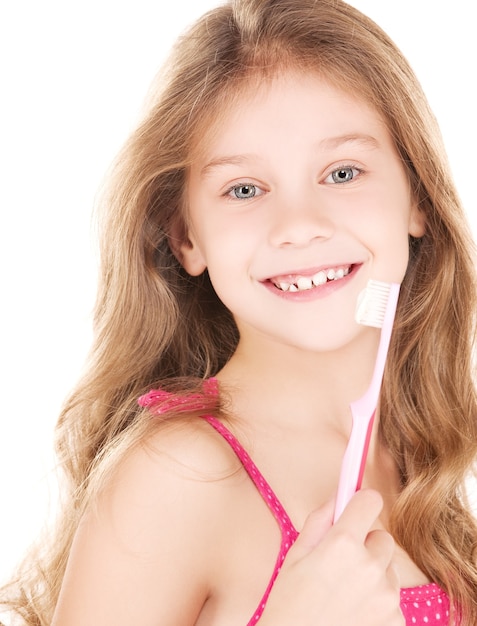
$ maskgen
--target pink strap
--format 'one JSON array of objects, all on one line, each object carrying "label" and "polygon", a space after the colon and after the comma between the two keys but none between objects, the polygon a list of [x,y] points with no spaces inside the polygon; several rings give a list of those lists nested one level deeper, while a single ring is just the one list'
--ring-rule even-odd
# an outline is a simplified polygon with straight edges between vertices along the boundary
[{"label": "pink strap", "polygon": [[152,414],[161,415],[173,410],[175,411],[184,412],[210,409],[210,398],[218,398],[218,381],[214,378],[206,379],[202,384],[202,391],[195,393],[174,393],[160,389],[154,389],[143,395],[138,398],[138,404],[142,407],[147,408]]},{"label": "pink strap", "polygon": [[246,451],[235,437],[224,425],[224,424],[214,417],[209,415],[204,415],[203,418],[216,429],[218,433],[224,437],[234,451],[265,501],[278,523],[281,530],[282,539],[279,552],[271,578],[260,603],[252,618],[246,626],[251,626],[257,623],[263,612],[270,592],[279,572],[288,551],[298,536],[298,533],[294,527],[288,515],[275,494]]},{"label": "pink strap", "polygon": [[[259,605],[247,626],[252,626],[258,622],[264,610],[268,597],[289,549],[297,538],[298,534],[286,512],[277,497],[248,454],[230,431],[216,418],[207,414],[200,416],[207,421],[229,444],[241,462],[278,523],[281,531],[281,543],[279,553],[270,580]],[[138,404],[156,415],[161,415],[170,411],[178,411],[182,412],[202,410],[210,410],[210,398],[218,398],[218,382],[214,377],[203,382],[202,392],[182,395],[173,393],[159,389],[152,390],[138,399]]]}]

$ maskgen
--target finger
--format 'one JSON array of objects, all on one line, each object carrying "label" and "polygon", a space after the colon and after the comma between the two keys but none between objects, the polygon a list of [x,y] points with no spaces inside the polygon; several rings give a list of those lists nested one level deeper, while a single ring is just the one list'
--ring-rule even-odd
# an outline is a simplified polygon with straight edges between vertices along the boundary
[{"label": "finger", "polygon": [[371,489],[362,489],[353,495],[349,503],[334,526],[335,530],[346,528],[348,533],[363,544],[371,528],[381,513],[383,506],[383,500],[379,492]]},{"label": "finger", "polygon": [[334,501],[328,501],[325,505],[311,513],[307,518],[301,531],[299,536],[292,549],[294,555],[290,554],[293,560],[298,560],[311,552],[322,540],[325,535],[330,529],[332,525],[334,505]]},{"label": "finger", "polygon": [[365,540],[365,545],[370,554],[386,568],[391,565],[395,550],[395,541],[389,533],[383,530],[374,530],[369,532]]}]

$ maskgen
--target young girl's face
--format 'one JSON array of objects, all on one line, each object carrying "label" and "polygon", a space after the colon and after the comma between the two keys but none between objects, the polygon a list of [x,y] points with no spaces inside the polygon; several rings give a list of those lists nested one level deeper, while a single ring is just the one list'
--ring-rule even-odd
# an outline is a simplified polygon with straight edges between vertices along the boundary
[{"label": "young girl's face", "polygon": [[386,126],[379,115],[363,101],[334,88],[317,76],[290,73],[250,90],[228,113],[190,170],[187,199],[189,214],[189,242],[182,245],[180,253],[185,269],[194,276],[207,269],[218,296],[234,315],[242,338],[246,335],[253,339],[267,338],[304,349],[318,351],[336,348],[360,331],[353,319],[358,296],[370,278],[401,283],[408,263],[408,235],[422,236],[425,224],[411,196],[407,175]]}]

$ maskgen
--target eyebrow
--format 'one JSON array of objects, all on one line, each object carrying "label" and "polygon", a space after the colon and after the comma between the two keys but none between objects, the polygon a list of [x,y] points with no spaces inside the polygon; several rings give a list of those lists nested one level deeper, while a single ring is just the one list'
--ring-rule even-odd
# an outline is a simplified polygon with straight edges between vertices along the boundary
[{"label": "eyebrow", "polygon": [[327,150],[336,148],[346,144],[354,144],[375,149],[379,148],[380,144],[376,138],[371,135],[365,134],[351,133],[353,134],[346,134],[321,140],[318,144],[319,150]]},{"label": "eyebrow", "polygon": [[214,159],[204,166],[201,171],[201,177],[206,177],[211,174],[214,169],[230,165],[240,165],[250,161],[256,156],[252,154],[242,154],[244,155],[225,156]]},{"label": "eyebrow", "polygon": [[[315,145],[320,152],[335,149],[348,144],[353,144],[373,149],[377,149],[381,146],[376,138],[367,134],[352,133],[326,138],[320,141]],[[253,154],[241,154],[239,155],[232,155],[215,158],[206,164],[201,171],[201,177],[205,178],[214,170],[221,167],[232,165],[241,165],[253,159],[257,159],[257,156]]]}]

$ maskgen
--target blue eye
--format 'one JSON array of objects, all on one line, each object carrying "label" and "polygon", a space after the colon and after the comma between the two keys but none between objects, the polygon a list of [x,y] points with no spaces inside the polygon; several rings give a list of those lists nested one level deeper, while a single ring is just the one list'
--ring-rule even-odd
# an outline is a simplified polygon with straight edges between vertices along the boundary
[{"label": "blue eye", "polygon": [[233,186],[228,193],[237,199],[250,199],[256,196],[258,192],[258,190],[256,186],[252,184],[239,184]]},{"label": "blue eye", "polygon": [[346,166],[344,167],[340,167],[333,171],[331,173],[325,180],[325,182],[331,182],[339,184],[350,182],[356,176],[360,174],[360,170],[358,168],[350,166]]}]

